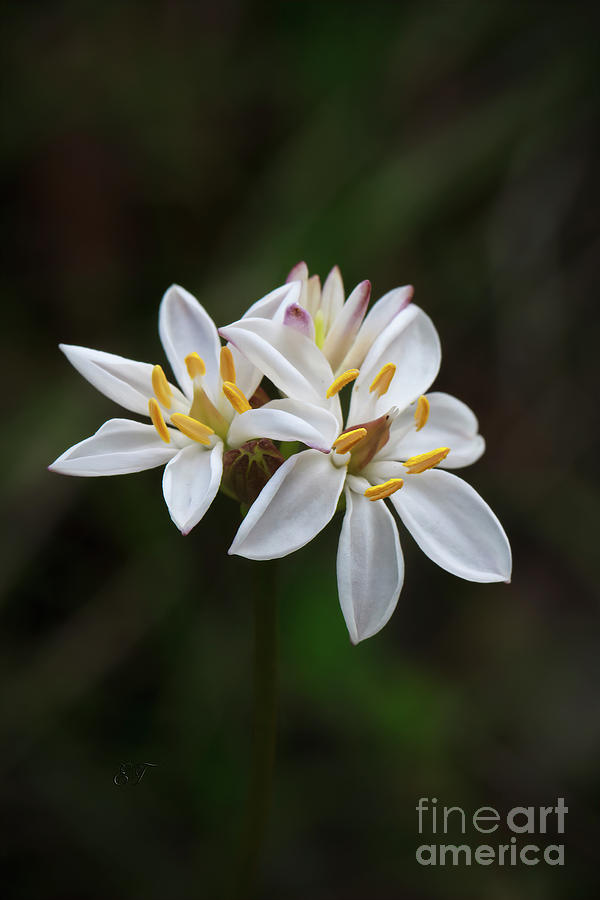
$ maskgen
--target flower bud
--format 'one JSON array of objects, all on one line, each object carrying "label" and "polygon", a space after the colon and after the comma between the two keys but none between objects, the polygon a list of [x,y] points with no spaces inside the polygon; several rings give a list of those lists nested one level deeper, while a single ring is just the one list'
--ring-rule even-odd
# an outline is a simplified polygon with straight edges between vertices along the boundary
[{"label": "flower bud", "polygon": [[249,399],[250,406],[254,409],[259,408],[269,402],[270,402],[271,398],[263,387],[259,385],[253,394]]},{"label": "flower bud", "polygon": [[262,438],[247,441],[240,448],[227,450],[223,457],[223,484],[227,491],[232,494],[242,503],[248,505],[252,504],[268,481],[285,460],[275,445],[271,440]]}]

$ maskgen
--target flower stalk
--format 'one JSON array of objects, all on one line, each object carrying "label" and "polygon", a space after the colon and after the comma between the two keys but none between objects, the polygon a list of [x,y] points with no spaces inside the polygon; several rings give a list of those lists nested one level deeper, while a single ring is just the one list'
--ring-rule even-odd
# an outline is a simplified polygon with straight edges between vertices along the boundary
[{"label": "flower stalk", "polygon": [[270,812],[276,739],[278,681],[277,674],[277,561],[273,560],[254,567],[253,587],[254,649],[253,669],[254,691],[252,751],[250,778],[246,814],[243,826],[238,876],[237,893],[238,900],[252,900],[256,895],[263,846]]}]

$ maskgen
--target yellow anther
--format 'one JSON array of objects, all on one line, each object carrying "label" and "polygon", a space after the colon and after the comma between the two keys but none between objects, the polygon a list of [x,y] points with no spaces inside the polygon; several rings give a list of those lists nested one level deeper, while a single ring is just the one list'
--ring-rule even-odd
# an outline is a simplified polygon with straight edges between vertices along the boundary
[{"label": "yellow anther", "polygon": [[384,483],[372,486],[365,490],[364,494],[369,500],[374,501],[386,498],[397,491],[402,488],[404,482],[402,478],[392,478],[385,482]]},{"label": "yellow anther", "polygon": [[355,446],[366,437],[368,433],[366,428],[360,427],[339,435],[333,443],[333,447],[338,453],[343,454],[347,453]]},{"label": "yellow anther", "polygon": [[160,365],[154,365],[151,378],[153,390],[159,402],[167,409],[171,408],[173,394],[164,372]]},{"label": "yellow anther", "polygon": [[229,382],[235,384],[236,380],[236,374],[234,360],[232,352],[230,348],[226,346],[221,348],[220,355],[220,374],[223,382]]},{"label": "yellow anther", "polygon": [[158,434],[165,443],[170,443],[170,435],[157,400],[153,397],[149,401],[148,407],[151,420]]},{"label": "yellow anther", "polygon": [[418,455],[409,458],[403,464],[407,469],[409,474],[419,474],[436,465],[445,459],[450,451],[450,448],[440,448]]},{"label": "yellow anther", "polygon": [[197,376],[204,376],[206,373],[206,367],[203,359],[195,352],[188,354],[185,358],[185,362],[189,375],[192,379]]},{"label": "yellow anther", "polygon": [[330,398],[340,392],[345,386],[353,381],[359,376],[359,369],[350,369],[337,377],[328,388],[325,397]]},{"label": "yellow anther", "polygon": [[243,393],[234,383],[226,381],[223,385],[223,392],[235,410],[237,412],[241,414],[251,409],[252,407]]},{"label": "yellow anther", "polygon": [[189,438],[201,444],[208,446],[210,445],[210,436],[214,433],[213,429],[192,417],[181,413],[177,413],[171,416],[171,423],[182,433]]},{"label": "yellow anther", "polygon": [[384,395],[388,390],[396,371],[396,367],[393,363],[389,363],[384,365],[373,381],[369,389],[370,392],[378,391],[379,396]]},{"label": "yellow anther", "polygon": [[423,428],[427,421],[429,416],[430,406],[428,399],[423,395],[418,399],[414,417],[416,425],[416,430],[419,431]]}]

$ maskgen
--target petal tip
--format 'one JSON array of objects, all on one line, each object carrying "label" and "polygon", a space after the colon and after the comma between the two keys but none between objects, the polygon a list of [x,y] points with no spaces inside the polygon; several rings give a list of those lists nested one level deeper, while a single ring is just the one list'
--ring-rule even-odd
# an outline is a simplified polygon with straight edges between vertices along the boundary
[{"label": "petal tip", "polygon": [[404,289],[406,293],[400,306],[398,312],[400,312],[408,307],[413,300],[415,290],[413,285],[406,285]]},{"label": "petal tip", "polygon": [[286,278],[286,284],[297,280],[306,280],[308,277],[308,267],[306,261],[300,261],[292,267]]}]

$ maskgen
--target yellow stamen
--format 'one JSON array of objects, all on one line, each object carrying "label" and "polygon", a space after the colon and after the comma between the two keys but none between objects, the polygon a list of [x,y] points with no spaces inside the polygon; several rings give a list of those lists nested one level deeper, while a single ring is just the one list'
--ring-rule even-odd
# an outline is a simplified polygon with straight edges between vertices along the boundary
[{"label": "yellow stamen", "polygon": [[153,425],[161,438],[166,443],[170,443],[170,435],[157,400],[154,398],[150,398],[148,406],[149,410],[149,414]]},{"label": "yellow stamen", "polygon": [[188,354],[185,358],[185,362],[189,375],[192,379],[197,376],[204,376],[206,373],[206,367],[203,359],[195,352]]},{"label": "yellow stamen", "polygon": [[416,430],[419,431],[423,428],[427,421],[429,416],[430,406],[428,399],[423,395],[418,399],[414,417],[416,425]]},{"label": "yellow stamen", "polygon": [[345,386],[353,381],[359,376],[359,369],[350,369],[337,377],[332,383],[327,390],[326,395],[328,399],[340,392]]},{"label": "yellow stamen", "polygon": [[173,393],[164,372],[160,365],[154,365],[151,378],[153,389],[157,399],[165,408],[170,409],[172,402]]},{"label": "yellow stamen", "polygon": [[223,385],[223,392],[235,410],[237,412],[241,414],[251,409],[252,407],[243,393],[234,383],[226,381]]},{"label": "yellow stamen", "polygon": [[213,429],[192,417],[181,413],[177,413],[171,416],[171,423],[182,433],[189,438],[201,444],[208,446],[210,445],[210,436],[214,433]]},{"label": "yellow stamen", "polygon": [[404,482],[402,478],[392,478],[384,483],[372,486],[365,490],[364,494],[369,500],[374,501],[386,498],[397,491],[402,488]]},{"label": "yellow stamen", "polygon": [[396,367],[393,363],[389,363],[384,365],[373,381],[369,389],[370,392],[377,391],[379,396],[383,396],[388,390],[396,371]]},{"label": "yellow stamen", "polygon": [[419,474],[436,465],[445,459],[450,451],[450,448],[440,448],[418,455],[409,458],[403,464],[407,469],[409,474]]},{"label": "yellow stamen", "polygon": [[338,436],[333,443],[333,447],[338,453],[343,454],[347,453],[356,445],[368,435],[367,429],[361,427],[344,433]]},{"label": "yellow stamen", "polygon": [[236,380],[236,376],[234,360],[232,352],[230,348],[225,346],[221,348],[220,357],[220,374],[223,382],[229,382],[235,384]]}]

